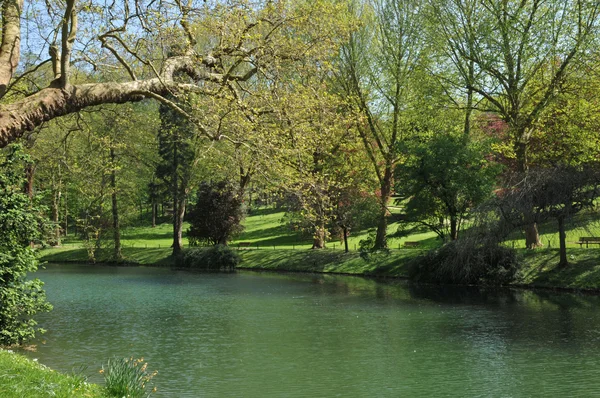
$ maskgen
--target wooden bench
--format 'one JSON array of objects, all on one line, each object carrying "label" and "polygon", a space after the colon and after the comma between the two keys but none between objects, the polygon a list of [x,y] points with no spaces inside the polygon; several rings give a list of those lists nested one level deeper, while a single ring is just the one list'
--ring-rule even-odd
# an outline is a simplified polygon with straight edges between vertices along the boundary
[{"label": "wooden bench", "polygon": [[405,242],[404,243],[404,247],[408,248],[411,247],[416,247],[420,246],[420,242],[416,241],[407,241]]},{"label": "wooden bench", "polygon": [[252,243],[250,242],[239,242],[237,245],[239,251],[242,248],[250,248],[250,247]]},{"label": "wooden bench", "polygon": [[589,244],[596,244],[600,245],[600,237],[580,237],[579,242],[576,242],[580,245],[580,249],[585,243],[587,249],[589,246]]}]

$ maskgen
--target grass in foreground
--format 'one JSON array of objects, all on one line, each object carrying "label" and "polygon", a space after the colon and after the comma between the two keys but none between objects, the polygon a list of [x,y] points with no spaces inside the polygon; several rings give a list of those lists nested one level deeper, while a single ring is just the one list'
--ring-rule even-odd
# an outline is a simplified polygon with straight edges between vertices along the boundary
[{"label": "grass in foreground", "polygon": [[67,375],[59,373],[25,357],[7,350],[0,349],[0,396],[4,398],[25,398],[56,397],[64,398],[79,397],[104,397],[102,387],[98,385],[87,383],[84,377],[77,375]]}]

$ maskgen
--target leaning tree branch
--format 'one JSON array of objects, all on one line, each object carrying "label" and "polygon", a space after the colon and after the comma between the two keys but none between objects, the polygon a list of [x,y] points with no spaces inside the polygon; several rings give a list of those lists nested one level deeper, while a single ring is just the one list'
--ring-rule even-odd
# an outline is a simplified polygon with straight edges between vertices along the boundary
[{"label": "leaning tree branch", "polygon": [[[227,79],[223,75],[208,71],[204,67],[198,69],[197,57],[185,56],[178,56],[166,60],[163,68],[158,77],[150,79],[124,82],[90,83],[86,84],[62,86],[55,81],[48,87],[42,89],[36,93],[9,104],[0,105],[0,147],[3,147],[42,123],[57,117],[76,112],[88,107],[102,104],[134,102],[146,98],[158,99],[174,92],[191,92],[204,95],[209,92],[199,83],[208,82],[225,85],[230,81],[241,81],[252,77],[256,71],[250,71],[241,76],[234,75]],[[175,82],[174,77],[179,73],[184,73],[191,77],[197,84]],[[205,65],[213,62],[211,57],[206,57],[203,62]],[[205,130],[203,134],[209,134]]]}]

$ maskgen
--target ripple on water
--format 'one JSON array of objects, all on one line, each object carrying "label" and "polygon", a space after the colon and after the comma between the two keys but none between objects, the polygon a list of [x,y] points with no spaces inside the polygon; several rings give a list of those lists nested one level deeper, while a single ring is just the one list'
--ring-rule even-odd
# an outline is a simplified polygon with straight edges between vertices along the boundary
[{"label": "ripple on water", "polygon": [[539,296],[531,292],[500,291],[496,293],[408,288],[404,283],[382,283],[358,278],[344,277],[239,273],[232,275],[192,274],[161,269],[72,266],[50,266],[39,274],[56,309],[39,320],[48,331],[34,356],[53,368],[67,372],[85,365],[92,381],[102,381],[97,371],[110,356],[145,357],[151,369],[159,369],[156,384],[163,397],[232,396],[256,397],[473,396],[592,396],[598,393],[600,323],[598,297],[571,299],[564,295]]}]

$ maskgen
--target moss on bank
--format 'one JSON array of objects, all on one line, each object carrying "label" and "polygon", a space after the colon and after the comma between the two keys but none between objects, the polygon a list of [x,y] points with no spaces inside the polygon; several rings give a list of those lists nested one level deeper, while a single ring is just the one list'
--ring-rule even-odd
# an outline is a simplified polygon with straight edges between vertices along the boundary
[{"label": "moss on bank", "polygon": [[104,397],[101,386],[87,383],[83,376],[61,374],[23,356],[10,351],[0,349],[0,396],[6,398],[22,398],[59,397],[63,398],[80,397],[92,398],[97,397]]}]

